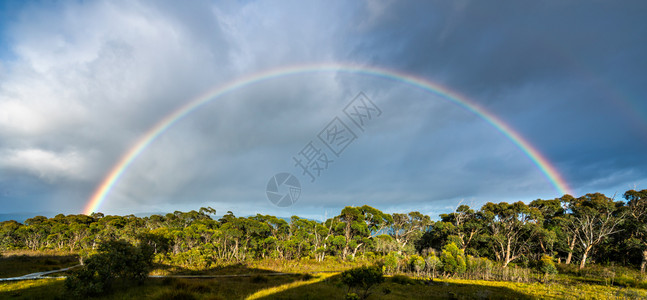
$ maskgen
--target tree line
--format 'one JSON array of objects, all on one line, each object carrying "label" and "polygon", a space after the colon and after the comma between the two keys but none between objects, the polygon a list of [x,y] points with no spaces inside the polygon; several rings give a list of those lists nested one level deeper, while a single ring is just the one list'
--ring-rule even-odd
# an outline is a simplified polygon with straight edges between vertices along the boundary
[{"label": "tree line", "polygon": [[454,212],[439,215],[439,221],[434,221],[427,215],[417,212],[387,214],[369,205],[344,207],[339,214],[322,222],[294,216],[288,220],[268,215],[237,217],[230,211],[217,220],[215,209],[208,207],[196,211],[171,213],[146,217],[105,215],[101,213],[86,215],[58,215],[52,218],[40,216],[28,219],[23,224],[15,221],[0,222],[0,249],[63,250],[82,253],[97,251],[100,244],[109,241],[125,241],[134,245],[145,244],[159,261],[165,261],[188,268],[201,269],[224,263],[233,263],[265,258],[289,260],[310,259],[323,262],[328,259],[353,260],[360,258],[380,258],[388,271],[395,272],[404,268],[412,272],[424,270],[436,272],[436,266],[449,273],[459,273],[468,263],[481,264],[485,267],[495,264],[505,269],[510,265],[547,267],[547,260],[568,264],[578,263],[581,269],[589,262],[618,264],[638,267],[643,273],[647,265],[647,190],[628,190],[620,201],[600,193],[592,193],[576,198],[569,195],[550,200],[539,199],[528,203],[487,203],[477,210],[466,205],[459,205]]}]

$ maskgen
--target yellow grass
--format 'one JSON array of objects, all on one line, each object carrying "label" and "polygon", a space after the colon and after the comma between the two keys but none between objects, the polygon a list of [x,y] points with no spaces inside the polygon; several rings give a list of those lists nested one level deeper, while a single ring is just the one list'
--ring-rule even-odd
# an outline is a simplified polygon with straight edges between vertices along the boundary
[{"label": "yellow grass", "polygon": [[248,300],[259,299],[265,297],[285,291],[302,286],[308,285],[320,282],[339,273],[330,273],[324,274],[317,275],[313,278],[309,280],[305,281],[297,281],[278,286],[265,289],[259,291],[253,294],[245,299]]},{"label": "yellow grass", "polygon": [[535,297],[543,299],[647,299],[647,291],[642,289],[630,288],[625,288],[614,286],[608,286],[578,283],[579,284],[571,284],[551,283],[547,284],[537,283],[523,283],[477,280],[449,279],[438,279],[438,281],[454,284],[465,284],[496,287],[503,287]]}]

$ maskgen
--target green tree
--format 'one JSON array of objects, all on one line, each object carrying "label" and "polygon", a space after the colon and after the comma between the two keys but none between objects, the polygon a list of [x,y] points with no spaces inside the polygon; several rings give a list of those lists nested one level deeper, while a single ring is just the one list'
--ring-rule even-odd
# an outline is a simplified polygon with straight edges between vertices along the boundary
[{"label": "green tree", "polygon": [[394,213],[392,216],[393,220],[390,233],[399,245],[401,250],[404,250],[407,245],[411,245],[413,250],[413,243],[425,232],[429,226],[434,224],[433,223],[428,215],[424,215],[419,212],[414,211],[407,214]]},{"label": "green tree", "polygon": [[443,247],[440,259],[443,265],[443,270],[448,273],[454,275],[459,275],[465,272],[466,268],[466,264],[464,251],[461,249],[459,249],[455,243],[450,243]]},{"label": "green tree", "polygon": [[640,270],[644,275],[647,264],[647,189],[639,191],[631,190],[625,192],[624,197],[628,202],[628,227],[630,234],[626,241],[630,248],[641,252],[641,259]]},{"label": "green tree", "polygon": [[392,274],[396,273],[398,270],[398,263],[401,257],[397,252],[392,252],[385,256],[384,259],[384,266],[387,272],[387,273]]},{"label": "green tree", "polygon": [[578,240],[581,244],[583,249],[582,257],[579,268],[584,268],[587,259],[591,251],[608,237],[613,234],[619,231],[620,225],[624,218],[624,212],[617,209],[622,206],[622,202],[614,202],[613,199],[599,193],[585,195],[578,198],[571,202],[569,206],[573,216],[570,220],[570,225],[576,233]]},{"label": "green tree", "polygon": [[416,275],[420,276],[420,272],[424,270],[425,266],[425,261],[421,256],[413,254],[409,259],[409,263],[410,265],[412,270],[416,272]]},{"label": "green tree", "polygon": [[478,215],[466,205],[459,205],[455,211],[449,214],[440,214],[441,222],[447,223],[445,228],[448,232],[447,239],[455,242],[462,250],[466,251],[466,250],[483,230],[483,225]]},{"label": "green tree", "polygon": [[554,246],[558,239],[558,234],[561,233],[560,218],[564,216],[565,211],[561,205],[561,200],[558,198],[551,200],[546,200],[538,199],[531,202],[528,206],[531,208],[536,208],[539,212],[543,221],[543,225],[538,228],[537,240],[542,254],[552,255],[554,251]]},{"label": "green tree", "polygon": [[429,271],[431,271],[431,274],[432,278],[436,277],[436,270],[442,268],[443,264],[440,258],[439,258],[433,253],[425,259],[426,266]]},{"label": "green tree", "polygon": [[366,243],[365,238],[369,237],[370,234],[368,226],[365,220],[364,214],[362,212],[361,208],[347,206],[342,210],[340,215],[336,218],[340,221],[335,229],[342,232],[345,239],[345,244],[342,250],[342,259],[346,259],[348,255],[351,255],[351,249],[353,258],[359,248]]},{"label": "green tree", "polygon": [[533,240],[537,234],[541,223],[541,217],[537,208],[531,208],[522,202],[518,202],[511,204],[504,202],[496,204],[492,203],[487,203],[482,207],[481,212],[489,230],[489,240],[492,248],[498,261],[502,262],[504,268],[511,262],[528,253],[531,245],[529,242]]}]

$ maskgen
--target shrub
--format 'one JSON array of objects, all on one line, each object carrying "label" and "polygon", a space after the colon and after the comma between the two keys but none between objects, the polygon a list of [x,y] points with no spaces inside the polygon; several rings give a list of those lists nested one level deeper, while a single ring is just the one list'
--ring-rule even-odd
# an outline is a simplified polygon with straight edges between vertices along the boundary
[{"label": "shrub", "polygon": [[421,257],[418,255],[412,255],[410,258],[409,263],[411,267],[412,270],[416,272],[417,275],[419,275],[420,271],[422,271],[425,267],[425,260]]},{"label": "shrub", "polygon": [[443,247],[441,256],[441,260],[443,264],[444,271],[448,273],[453,275],[457,274],[461,274],[465,272],[466,268],[465,256],[463,250],[459,249],[454,243],[449,243]]},{"label": "shrub", "polygon": [[124,283],[128,283],[133,282],[141,284],[148,274],[148,271],[152,265],[152,260],[153,254],[147,246],[136,247],[125,241],[110,241],[99,244],[98,253],[92,256],[87,259],[84,266],[66,279],[65,286],[72,296],[81,297],[86,297],[111,292],[115,283],[119,280]]},{"label": "shrub", "polygon": [[397,270],[399,258],[400,258],[398,254],[394,252],[390,252],[384,259],[384,266],[386,270],[387,273],[392,274],[396,272]]},{"label": "shrub", "polygon": [[436,277],[436,270],[440,270],[441,267],[442,269],[443,264],[441,260],[437,256],[432,254],[432,255],[426,258],[426,263],[427,269],[432,272],[431,273],[432,277]]},{"label": "shrub", "polygon": [[341,275],[342,281],[344,284],[348,286],[348,293],[350,293],[351,289],[355,289],[363,291],[360,299],[366,299],[370,295],[369,291],[372,286],[382,283],[384,280],[383,273],[381,268],[377,266],[363,266],[365,267],[356,268],[344,271]]},{"label": "shrub", "polygon": [[550,275],[559,273],[555,265],[554,261],[552,257],[547,255],[543,255],[540,262],[540,270],[542,273]]},{"label": "shrub", "polygon": [[358,300],[361,298],[355,293],[347,293],[345,296],[345,300]]}]

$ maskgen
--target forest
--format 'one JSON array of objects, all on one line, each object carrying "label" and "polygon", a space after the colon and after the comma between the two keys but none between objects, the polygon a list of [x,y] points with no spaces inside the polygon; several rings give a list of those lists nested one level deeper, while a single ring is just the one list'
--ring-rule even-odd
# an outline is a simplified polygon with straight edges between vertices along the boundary
[{"label": "forest", "polygon": [[367,205],[359,207],[347,206],[337,215],[322,222],[293,216],[289,220],[268,215],[237,217],[230,211],[216,219],[216,209],[206,206],[196,211],[171,213],[146,217],[105,215],[101,213],[86,215],[58,215],[52,218],[37,216],[24,222],[6,221],[0,223],[0,252],[20,250],[42,251],[53,250],[74,253],[86,264],[108,247],[121,247],[125,249],[146,249],[152,264],[165,265],[196,271],[263,260],[302,262],[356,266],[377,265],[387,275],[404,274],[418,278],[447,278],[516,281],[542,281],[561,272],[576,272],[592,265],[622,267],[635,270],[644,277],[647,261],[647,190],[628,190],[620,200],[596,192],[576,198],[569,195],[549,200],[538,199],[528,203],[487,203],[479,209],[460,204],[453,212],[439,215],[436,222],[429,216],[416,211],[389,214]]}]

